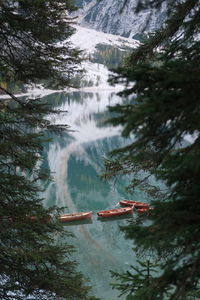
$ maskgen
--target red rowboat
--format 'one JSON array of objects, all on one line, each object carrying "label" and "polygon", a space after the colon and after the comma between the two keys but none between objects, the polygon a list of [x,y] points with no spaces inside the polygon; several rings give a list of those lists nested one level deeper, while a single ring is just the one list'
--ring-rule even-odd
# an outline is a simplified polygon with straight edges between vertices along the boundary
[{"label": "red rowboat", "polygon": [[137,212],[140,214],[146,213],[150,214],[151,212],[154,208],[148,207],[145,207],[137,209]]},{"label": "red rowboat", "polygon": [[123,208],[114,209],[103,211],[97,212],[97,215],[101,217],[108,217],[119,216],[125,214],[132,213],[133,211],[133,206],[129,207]]},{"label": "red rowboat", "polygon": [[75,221],[79,220],[88,219],[92,217],[92,211],[88,212],[83,212],[77,213],[67,214],[63,214],[59,216],[58,215],[58,220],[62,222],[66,222]]},{"label": "red rowboat", "polygon": [[149,204],[142,202],[127,200],[123,200],[118,203],[122,206],[133,206],[138,209],[143,208],[149,208]]},{"label": "red rowboat", "polygon": [[143,208],[141,208],[137,209],[138,214],[139,213],[142,213],[149,212],[149,208],[147,207]]}]

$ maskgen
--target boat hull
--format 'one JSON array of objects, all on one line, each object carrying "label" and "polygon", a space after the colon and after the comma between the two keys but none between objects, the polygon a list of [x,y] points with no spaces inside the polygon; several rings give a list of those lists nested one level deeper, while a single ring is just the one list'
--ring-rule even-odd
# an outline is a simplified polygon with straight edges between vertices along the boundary
[{"label": "boat hull", "polygon": [[92,215],[92,212],[85,212],[83,213],[77,213],[69,214],[65,214],[58,216],[58,220],[61,222],[66,222],[77,221],[87,219],[91,219]]},{"label": "boat hull", "polygon": [[138,209],[147,208],[149,208],[149,204],[142,202],[127,200],[123,200],[118,203],[122,206],[126,206],[124,207],[129,206],[133,206]]},{"label": "boat hull", "polygon": [[136,210],[138,211],[137,212],[141,214],[144,213],[149,212],[149,208],[140,208]]},{"label": "boat hull", "polygon": [[148,207],[143,207],[145,208],[141,208],[137,209],[137,212],[140,214],[149,214],[147,215],[151,214],[151,213],[153,209],[154,208]]},{"label": "boat hull", "polygon": [[105,221],[105,223],[108,222],[115,222],[115,221],[117,222],[123,220],[132,219],[133,217],[132,213],[129,213],[121,215],[117,216],[107,217],[102,217],[98,216],[97,220],[104,223]]},{"label": "boat hull", "polygon": [[97,215],[100,217],[112,217],[121,216],[121,215],[133,213],[133,206],[130,207],[115,209],[104,211],[97,212]]}]

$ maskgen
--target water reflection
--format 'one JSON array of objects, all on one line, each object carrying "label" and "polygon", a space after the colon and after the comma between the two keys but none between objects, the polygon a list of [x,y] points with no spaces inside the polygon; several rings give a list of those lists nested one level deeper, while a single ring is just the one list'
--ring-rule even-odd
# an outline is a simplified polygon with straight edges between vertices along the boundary
[{"label": "water reflection", "polygon": [[[122,217],[113,219],[109,221],[97,219],[96,212],[100,210],[104,210],[114,208],[118,201],[128,197],[123,189],[126,184],[125,180],[119,180],[115,184],[102,182],[98,176],[103,167],[103,157],[114,148],[123,146],[125,142],[120,136],[120,128],[105,126],[104,121],[108,115],[106,108],[107,105],[113,105],[123,100],[112,93],[103,92],[98,94],[76,92],[69,94],[57,94],[46,97],[47,101],[52,103],[61,110],[68,111],[59,115],[54,121],[58,124],[70,124],[72,131],[60,136],[53,136],[53,141],[46,150],[46,162],[52,173],[54,181],[49,184],[46,190],[46,198],[45,202],[46,206],[56,205],[60,207],[64,206],[68,206],[68,212],[87,211],[93,211],[93,217],[91,222],[85,224],[81,223],[71,224],[70,229],[75,235],[77,239],[73,239],[73,244],[78,248],[75,257],[80,264],[80,270],[90,279],[95,294],[103,299],[116,300],[118,293],[114,290],[112,290],[110,284],[114,280],[110,276],[109,270],[120,272],[127,268],[127,266],[134,263],[135,258],[133,257],[132,246],[130,242],[125,240],[119,229],[119,225],[126,224],[127,218]],[[142,194],[139,199],[142,200]]]}]

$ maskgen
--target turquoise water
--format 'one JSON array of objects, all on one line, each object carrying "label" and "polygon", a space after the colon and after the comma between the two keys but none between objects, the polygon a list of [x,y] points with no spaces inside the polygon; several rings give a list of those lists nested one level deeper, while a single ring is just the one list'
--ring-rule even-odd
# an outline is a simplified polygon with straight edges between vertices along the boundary
[{"label": "turquoise water", "polygon": [[120,137],[120,128],[115,128],[104,125],[104,121],[108,116],[107,105],[112,105],[123,100],[112,93],[107,92],[95,93],[63,93],[50,95],[44,99],[54,104],[57,108],[68,112],[63,113],[55,117],[54,121],[58,124],[69,124],[72,131],[59,135],[53,135],[53,140],[45,151],[45,163],[51,171],[54,181],[49,184],[46,188],[45,197],[45,205],[49,207],[55,204],[60,207],[67,206],[66,212],[70,212],[93,211],[92,222],[71,224],[71,226],[67,226],[74,234],[73,243],[78,251],[73,255],[79,264],[79,269],[90,281],[90,283],[93,287],[93,293],[103,299],[110,300],[118,299],[118,292],[111,288],[110,283],[114,281],[110,275],[110,270],[121,272],[128,269],[130,265],[135,263],[136,259],[132,250],[132,243],[124,239],[123,233],[119,230],[119,225],[123,225],[127,224],[127,218],[121,218],[102,221],[97,218],[96,211],[115,208],[119,200],[130,198],[144,200],[142,195],[138,193],[133,196],[126,194],[124,188],[127,183],[127,179],[118,178],[120,179],[110,182],[104,182],[98,177],[103,168],[103,160],[112,149],[122,146],[127,142]]}]

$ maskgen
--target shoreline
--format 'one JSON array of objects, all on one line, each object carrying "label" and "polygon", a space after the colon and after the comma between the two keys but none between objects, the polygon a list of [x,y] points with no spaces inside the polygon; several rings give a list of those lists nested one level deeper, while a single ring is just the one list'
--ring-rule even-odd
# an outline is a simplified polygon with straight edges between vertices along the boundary
[{"label": "shoreline", "polygon": [[[125,87],[121,85],[115,86],[104,85],[106,86],[97,86],[77,88],[68,88],[60,90],[56,90],[42,89],[37,88],[33,89],[27,91],[27,93],[16,94],[12,94],[16,97],[28,97],[28,96],[33,99],[40,98],[56,93],[66,93],[77,92],[94,93],[111,91],[112,92],[116,92],[116,93],[123,90],[124,88]],[[0,99],[6,100],[11,99],[12,99],[12,97],[6,94],[2,95],[0,95]]]}]

